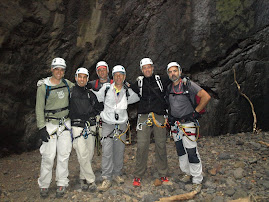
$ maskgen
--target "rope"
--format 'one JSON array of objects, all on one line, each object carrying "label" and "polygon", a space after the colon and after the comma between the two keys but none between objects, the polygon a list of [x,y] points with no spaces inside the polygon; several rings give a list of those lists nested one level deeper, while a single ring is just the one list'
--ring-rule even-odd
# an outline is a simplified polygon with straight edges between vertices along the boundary
[{"label": "rope", "polygon": [[[198,120],[197,121],[197,126],[193,126],[189,127],[188,126],[184,126],[178,121],[176,121],[177,126],[181,131],[182,129],[183,133],[190,141],[195,142],[198,140],[199,136],[199,128],[200,128]],[[197,131],[195,140],[193,140],[190,138],[189,137],[185,130],[185,128],[196,128],[196,132]]]},{"label": "rope", "polygon": [[[155,125],[160,128],[165,128],[167,123],[167,119],[166,118],[164,124],[160,124],[158,121],[158,119],[157,121],[153,112],[151,112],[152,114],[152,118]],[[157,122],[158,122],[158,123],[157,124]]]}]

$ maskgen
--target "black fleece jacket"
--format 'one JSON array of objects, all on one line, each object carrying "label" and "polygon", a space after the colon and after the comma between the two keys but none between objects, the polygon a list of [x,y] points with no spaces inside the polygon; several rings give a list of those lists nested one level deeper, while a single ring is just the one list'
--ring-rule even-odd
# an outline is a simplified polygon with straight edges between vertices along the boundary
[{"label": "black fleece jacket", "polygon": [[138,81],[137,81],[131,85],[132,90],[137,93],[140,97],[140,100],[138,108],[138,114],[147,114],[151,112],[153,112],[159,115],[163,115],[166,114],[166,110],[167,106],[164,98],[165,94],[165,91],[169,82],[170,81],[166,78],[161,77],[160,76],[163,87],[163,92],[161,92],[155,78],[155,77],[154,73],[151,77],[144,77],[143,79],[142,92],[142,98],[140,95],[140,89],[138,85]]}]

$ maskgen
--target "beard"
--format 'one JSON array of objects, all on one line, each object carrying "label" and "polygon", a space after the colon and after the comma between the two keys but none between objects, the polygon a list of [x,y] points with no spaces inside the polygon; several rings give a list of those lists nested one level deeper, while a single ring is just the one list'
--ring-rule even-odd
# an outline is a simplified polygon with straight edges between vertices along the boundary
[{"label": "beard", "polygon": [[180,76],[176,76],[174,75],[171,77],[169,77],[172,82],[175,82],[179,80],[180,78]]}]

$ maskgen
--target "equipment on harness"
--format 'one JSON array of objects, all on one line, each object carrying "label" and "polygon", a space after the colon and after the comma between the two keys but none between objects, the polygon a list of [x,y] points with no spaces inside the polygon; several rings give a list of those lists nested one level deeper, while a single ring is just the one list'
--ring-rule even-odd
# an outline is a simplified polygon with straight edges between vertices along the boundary
[{"label": "equipment on harness", "polygon": [[[129,136],[128,141],[125,141],[121,139],[121,135],[122,136],[127,133],[127,132],[130,128],[130,125],[128,121],[127,126],[127,127],[125,131],[123,133],[123,131],[119,129],[119,124],[115,124],[115,127],[112,132],[107,135],[107,137],[102,137],[101,140],[103,139],[110,138],[116,139],[115,142],[118,139],[123,143],[127,145],[131,144],[131,136],[130,138],[131,134],[129,130]],[[112,135],[113,133],[113,137]],[[126,138],[127,140],[127,137]]]},{"label": "equipment on harness", "polygon": [[[136,129],[138,130],[142,130],[142,126],[145,125],[149,126],[149,127],[153,126],[153,122],[157,127],[161,128],[165,128],[167,123],[167,120],[165,116],[165,120],[164,124],[161,124],[155,117],[154,113],[152,112],[151,111],[148,115],[147,121],[146,119],[143,123],[138,123]],[[139,122],[139,117],[138,120]],[[141,116],[140,114],[139,116]]]},{"label": "equipment on harness", "polygon": [[89,135],[96,136],[96,133],[90,129],[90,126],[94,126],[92,125],[91,125],[89,121],[86,121],[85,124],[85,126],[81,132],[79,136],[74,137],[74,139],[76,139],[82,136],[85,138],[83,139],[87,139]]},{"label": "equipment on harness", "polygon": [[[138,87],[140,91],[139,92],[140,97],[142,97],[142,92],[143,80],[144,76],[139,76],[137,79],[138,83]],[[155,75],[155,79],[158,86],[161,92],[162,92],[164,91],[162,83],[159,75]]]},{"label": "equipment on harness", "polygon": [[[174,125],[176,128],[176,130],[171,130],[170,132],[172,133],[170,134],[175,133],[179,135],[179,131],[181,130],[182,131],[184,136],[186,136],[189,140],[194,142],[197,141],[200,135],[199,129],[200,127],[198,120],[197,119],[195,123],[194,121],[195,126],[186,126],[182,125],[179,121],[175,121],[175,125]],[[194,128],[196,129],[196,133],[192,133],[188,132],[185,131],[186,128]],[[195,140],[193,140],[190,138],[188,137],[190,136],[193,135],[196,137]]]}]

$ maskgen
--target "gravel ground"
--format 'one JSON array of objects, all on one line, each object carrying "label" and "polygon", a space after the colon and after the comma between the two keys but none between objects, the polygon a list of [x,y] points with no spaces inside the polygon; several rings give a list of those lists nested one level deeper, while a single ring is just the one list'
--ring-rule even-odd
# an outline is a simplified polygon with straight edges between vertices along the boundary
[{"label": "gravel ground", "polygon": [[[133,188],[132,183],[135,160],[136,144],[127,146],[125,152],[123,175],[125,182],[121,187],[114,184],[108,191],[103,193],[95,192],[82,192],[78,184],[79,166],[74,149],[70,157],[69,170],[70,185],[67,192],[63,198],[59,199],[55,197],[56,189],[56,185],[54,179],[51,185],[48,198],[44,199],[40,198],[37,180],[39,173],[41,157],[38,150],[17,155],[13,155],[0,159],[0,201],[149,201],[156,201],[163,197],[171,196],[186,193],[191,191],[191,184],[185,184],[180,182],[181,172],[178,165],[178,159],[173,141],[168,138],[167,146],[169,169],[169,176],[172,183],[168,185],[154,186],[154,180],[158,178],[155,166],[154,149],[154,142],[150,146],[150,153],[147,172],[142,181],[142,186],[138,188]],[[264,142],[269,143],[269,133],[262,132],[256,136],[251,133],[228,134],[217,137],[203,137],[198,140],[198,148],[202,159],[204,176],[202,191],[190,201],[210,201],[219,202],[248,197],[252,201],[269,201],[269,147],[261,143]],[[97,184],[100,184],[100,174],[101,156],[94,155],[93,166],[97,179]],[[53,177],[56,177],[54,172]]]}]

